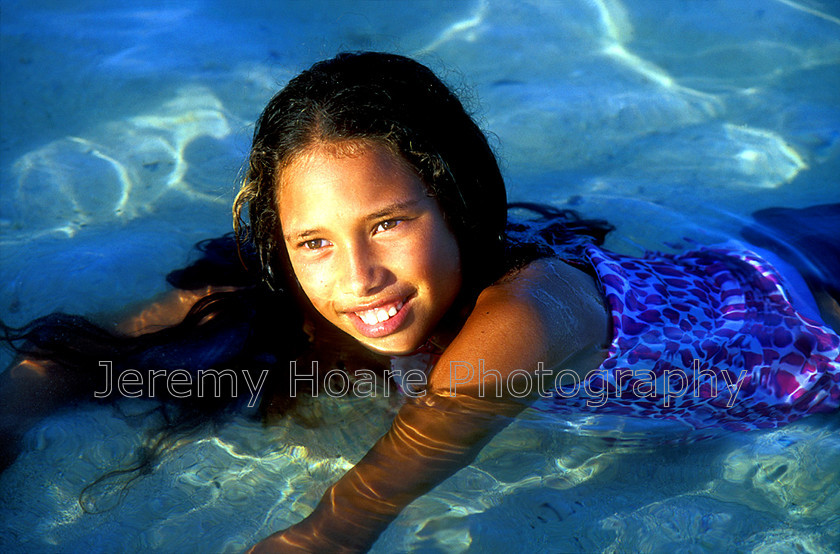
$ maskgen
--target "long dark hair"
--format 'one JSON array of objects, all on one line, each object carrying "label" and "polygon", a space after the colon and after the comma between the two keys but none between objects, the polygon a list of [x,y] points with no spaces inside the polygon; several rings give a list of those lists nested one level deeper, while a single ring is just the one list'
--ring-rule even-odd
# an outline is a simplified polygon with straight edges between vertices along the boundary
[{"label": "long dark hair", "polygon": [[[274,391],[263,403],[275,413],[290,409],[296,400],[288,395],[288,360],[312,358],[331,348],[331,359],[350,365],[352,359],[370,369],[383,369],[386,361],[353,342],[324,332],[325,340],[313,342],[283,241],[278,214],[277,187],[280,174],[296,155],[318,144],[382,144],[411,164],[437,202],[460,247],[463,281],[460,303],[468,303],[483,289],[511,269],[539,257],[565,252],[566,259],[577,260],[576,244],[601,241],[610,228],[605,222],[584,220],[572,212],[536,205],[519,206],[539,214],[528,223],[508,223],[505,186],[494,154],[484,134],[451,91],[427,67],[398,54],[344,53],[316,64],[290,81],[268,104],[257,122],[244,181],[233,207],[235,238],[227,236],[200,244],[204,257],[188,268],[171,273],[168,280],[177,288],[196,289],[208,286],[233,286],[236,291],[216,293],[198,301],[181,324],[133,338],[116,335],[76,316],[54,313],[15,330],[0,322],[4,342],[25,357],[50,360],[80,373],[95,371],[99,360],[113,359],[116,368],[130,367],[134,369],[234,367],[244,371],[271,366]],[[226,404],[212,401],[195,409],[218,412]]]}]

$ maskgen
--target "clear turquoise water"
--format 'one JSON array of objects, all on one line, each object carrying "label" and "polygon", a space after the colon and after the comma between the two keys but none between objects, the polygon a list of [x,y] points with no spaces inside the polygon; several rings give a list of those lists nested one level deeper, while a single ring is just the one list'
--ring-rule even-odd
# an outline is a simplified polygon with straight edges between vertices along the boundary
[{"label": "clear turquoise water", "polygon": [[[4,2],[0,12],[0,134],[0,315],[13,325],[54,310],[95,315],[114,311],[165,290],[163,276],[186,261],[192,243],[229,230],[229,208],[254,119],[273,92],[299,70],[342,49],[384,49],[417,56],[463,92],[501,156],[512,200],[546,201],[610,219],[618,228],[608,246],[631,253],[684,238],[710,243],[734,236],[756,209],[773,206],[800,207],[840,200],[840,5],[832,1],[748,1],[570,0],[546,2],[273,2],[237,4],[197,0],[174,3]],[[836,417],[809,418],[779,430],[725,435],[692,444],[668,444],[680,431],[648,427],[637,421],[552,420],[530,411],[494,440],[472,465],[409,507],[378,541],[375,551],[471,552],[662,551],[832,552],[840,542],[840,440]],[[384,401],[359,400],[348,404],[317,403],[330,424],[311,430],[287,421],[267,429],[243,416],[182,444],[128,487],[104,486],[96,496],[101,513],[85,514],[77,501],[84,486],[129,459],[156,418],[145,403],[126,401],[116,407],[92,407],[50,418],[29,433],[24,454],[0,479],[0,548],[4,551],[235,551],[307,514],[325,489],[386,430],[396,407]]]}]

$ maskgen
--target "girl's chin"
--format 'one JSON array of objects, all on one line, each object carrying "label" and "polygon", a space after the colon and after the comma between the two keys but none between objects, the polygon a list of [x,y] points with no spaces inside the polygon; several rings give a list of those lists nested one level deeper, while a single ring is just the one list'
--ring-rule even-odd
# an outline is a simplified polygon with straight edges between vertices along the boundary
[{"label": "girl's chin", "polygon": [[409,340],[407,337],[396,340],[396,337],[386,337],[379,339],[372,339],[358,336],[354,337],[367,349],[379,354],[389,356],[402,356],[412,354],[423,344],[423,340]]}]

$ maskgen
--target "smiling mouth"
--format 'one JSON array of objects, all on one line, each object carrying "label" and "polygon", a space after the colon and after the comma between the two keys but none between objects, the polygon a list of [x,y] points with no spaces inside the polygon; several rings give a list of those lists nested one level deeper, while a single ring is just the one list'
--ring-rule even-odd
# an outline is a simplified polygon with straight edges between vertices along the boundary
[{"label": "smiling mouth", "polygon": [[404,304],[401,300],[390,306],[384,306],[364,311],[352,312],[367,325],[372,326],[385,322],[398,313],[402,308]]},{"label": "smiling mouth", "polygon": [[369,309],[346,312],[353,326],[360,335],[372,339],[385,337],[400,330],[407,320],[411,309],[411,301],[413,294],[408,297],[385,303]]}]

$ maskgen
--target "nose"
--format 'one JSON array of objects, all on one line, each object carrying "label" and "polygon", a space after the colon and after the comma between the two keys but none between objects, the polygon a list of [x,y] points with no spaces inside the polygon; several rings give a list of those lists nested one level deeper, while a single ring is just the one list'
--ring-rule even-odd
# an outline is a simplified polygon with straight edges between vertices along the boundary
[{"label": "nose", "polygon": [[370,246],[362,242],[347,246],[342,269],[345,292],[356,297],[365,297],[376,293],[383,285],[386,271],[377,254]]}]

